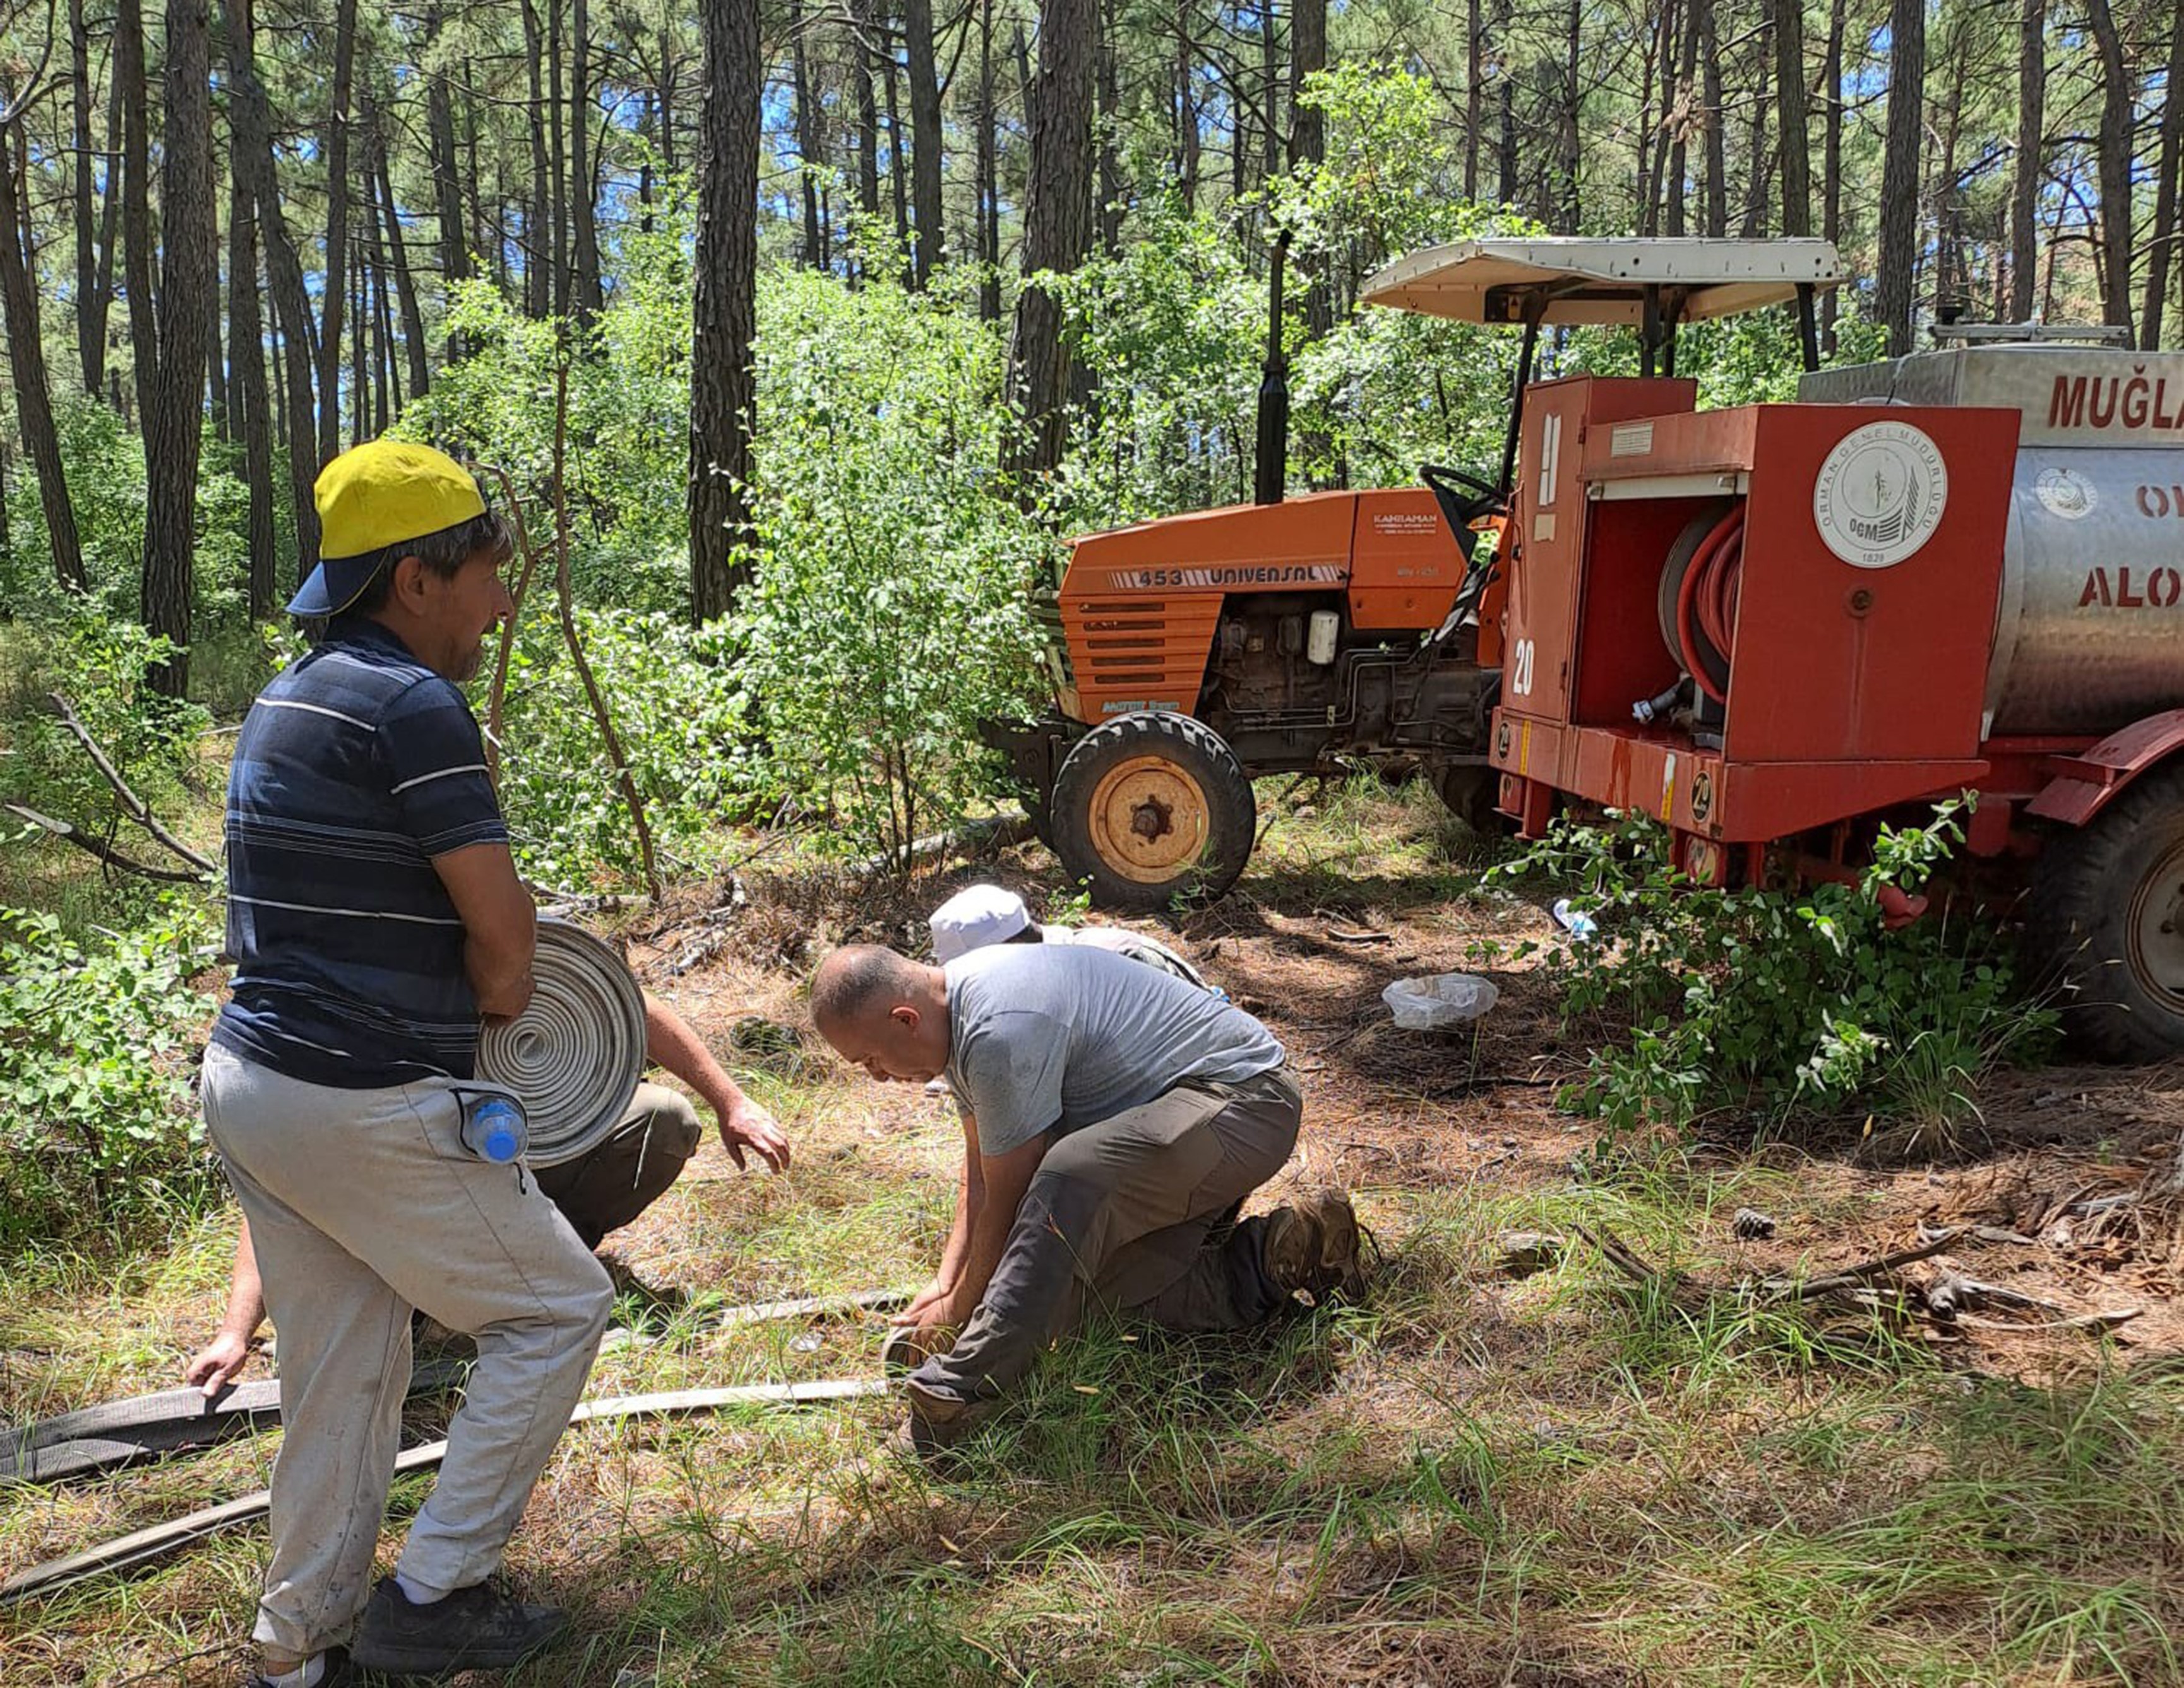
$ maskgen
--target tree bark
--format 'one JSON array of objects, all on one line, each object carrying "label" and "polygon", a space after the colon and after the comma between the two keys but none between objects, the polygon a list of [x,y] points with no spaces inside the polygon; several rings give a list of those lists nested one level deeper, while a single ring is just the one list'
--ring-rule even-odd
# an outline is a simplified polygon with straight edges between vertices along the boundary
[{"label": "tree bark", "polygon": [[551,161],[550,189],[550,242],[553,312],[565,317],[571,309],[571,287],[569,232],[571,189],[567,170],[563,101],[565,81],[561,0],[548,0],[545,19],[548,81],[546,106],[549,155]]},{"label": "tree bark", "polygon": [[43,358],[33,253],[26,248],[30,225],[20,211],[27,165],[27,148],[19,120],[0,126],[0,305],[4,305],[9,362],[19,427],[35,472],[56,576],[63,588],[81,593],[86,584],[80,539],[66,485]]},{"label": "tree bark", "polygon": [[1095,77],[1097,174],[1095,223],[1100,248],[1110,256],[1119,254],[1125,187],[1118,148],[1122,121],[1116,0],[1101,0]]},{"label": "tree bark", "polygon": [[[230,73],[231,181],[228,281],[232,403],[236,430],[242,441],[247,496],[248,610],[253,621],[269,621],[276,608],[277,567],[272,484],[271,415],[267,391],[255,206],[236,78]],[[225,0],[224,14],[231,62],[249,51],[252,0]]]},{"label": "tree bark", "polygon": [[393,185],[383,111],[375,106],[372,114],[372,149],[382,214],[387,231],[388,262],[392,270],[402,318],[402,337],[409,372],[409,393],[412,398],[424,395],[430,388],[430,367],[421,307]]},{"label": "tree bark", "polygon": [[1041,0],[1038,73],[1029,112],[1031,159],[1024,217],[1023,267],[1026,281],[1019,293],[1013,335],[1011,394],[1023,429],[1011,454],[1010,468],[1025,478],[1052,471],[1061,461],[1067,435],[1066,403],[1072,362],[1058,298],[1031,279],[1040,272],[1073,273],[1089,249],[1092,232],[1093,107],[1099,0]]},{"label": "tree bark", "polygon": [[1261,53],[1262,141],[1262,183],[1269,183],[1280,169],[1284,148],[1280,115],[1280,62],[1277,9],[1273,0],[1256,0]]},{"label": "tree bark", "polygon": [[790,0],[788,18],[791,42],[792,89],[797,136],[803,215],[803,242],[800,257],[805,266],[816,270],[822,265],[817,174],[825,156],[806,39],[807,23],[800,0]]},{"label": "tree bark", "polygon": [[592,46],[588,0],[573,0],[571,83],[569,107],[571,142],[571,164],[569,202],[571,207],[574,304],[579,319],[593,320],[604,309],[604,284],[598,233],[594,147],[591,132],[592,100],[589,75]]},{"label": "tree bark", "polygon": [[1808,237],[1812,231],[1808,116],[1804,47],[1802,0],[1772,0],[1781,186],[1781,231],[1786,237]]},{"label": "tree bark", "polygon": [[1707,187],[1704,204],[1704,234],[1713,238],[1725,237],[1728,228],[1728,181],[1724,129],[1724,97],[1714,0],[1691,0],[1701,62],[1700,86],[1702,102],[1703,148],[1707,174]]},{"label": "tree bark", "polygon": [[213,258],[212,280],[205,300],[206,353],[204,362],[209,414],[215,437],[224,443],[230,439],[226,373],[220,341],[220,298],[218,271],[219,234],[216,198],[207,204],[204,216],[210,228]]},{"label": "tree bark", "polygon": [[2105,323],[2131,331],[2133,323],[2132,283],[2132,170],[2133,90],[2121,40],[2109,0],[2088,0],[2088,18],[2101,61],[2103,96],[2097,153],[2100,204],[2101,243],[2107,259],[2102,275]]},{"label": "tree bark", "polygon": [[993,0],[979,0],[980,52],[978,93],[976,163],[977,221],[981,270],[978,309],[982,321],[1000,320],[1001,298],[1000,269],[997,119],[993,53]]},{"label": "tree bark", "polygon": [[1559,133],[1560,214],[1562,232],[1573,236],[1581,233],[1582,107],[1583,100],[1580,60],[1583,0],[1570,0],[1566,14],[1563,64],[1562,68],[1562,108]]},{"label": "tree bark", "polygon": [[103,383],[107,297],[101,282],[96,242],[92,93],[89,64],[89,45],[82,0],[69,0],[68,18],[70,48],[72,138],[75,149],[73,192],[75,257],[75,310],[79,362],[84,392],[97,398]]},{"label": "tree bark", "polygon": [[192,623],[195,502],[202,435],[208,309],[215,259],[212,223],[192,210],[213,205],[215,186],[210,125],[210,32],[207,0],[167,0],[161,201],[167,211],[157,319],[157,370],[143,419],[147,472],[146,521],[142,610],[147,628],[173,641],[176,655],[148,675],[148,683],[168,695],[181,696],[186,688]]},{"label": "tree bark", "polygon": [[150,382],[158,360],[148,125],[148,103],[141,0],[118,0],[112,70],[122,103],[122,233],[135,393],[139,417],[148,415],[151,404]]},{"label": "tree bark", "polygon": [[1484,29],[1481,0],[1468,0],[1466,37],[1467,67],[1465,139],[1463,158],[1463,191],[1466,202],[1475,202],[1478,197],[1484,109]]},{"label": "tree bark", "polygon": [[[1195,213],[1201,161],[1201,118],[1195,83],[1196,69],[1191,0],[1178,0],[1174,73],[1176,104],[1176,180],[1182,208],[1187,215]],[[991,0],[984,0],[988,14],[985,26],[989,38]],[[991,104],[989,86],[986,96],[989,114]]]},{"label": "tree bark", "polygon": [[874,22],[870,0],[850,0],[851,82],[856,112],[856,173],[859,207],[866,217],[877,219],[881,210],[878,166],[878,117],[875,86],[872,73]]},{"label": "tree bark", "polygon": [[526,45],[526,64],[529,100],[527,128],[531,161],[531,187],[523,217],[524,289],[526,314],[536,318],[543,318],[552,309],[552,282],[554,259],[551,231],[549,168],[546,131],[546,93],[543,85],[543,43],[534,0],[521,0],[520,10]]},{"label": "tree bark", "polygon": [[907,181],[907,153],[899,95],[899,66],[890,34],[883,57],[883,86],[888,120],[890,187],[898,241],[905,257],[914,259],[910,196]]},{"label": "tree bark", "polygon": [[1514,110],[1514,79],[1512,69],[1513,13],[1511,0],[1496,0],[1492,20],[1492,36],[1496,64],[1497,122],[1497,200],[1505,204],[1513,203],[1519,194],[1517,138]]},{"label": "tree bark", "polygon": [[[435,68],[431,73],[427,91],[427,123],[437,206],[439,261],[443,287],[470,278],[471,272],[470,242],[465,231],[460,166],[457,149],[452,91],[445,70]],[[443,23],[440,11],[436,6],[426,14],[426,38],[428,50],[437,40]],[[456,362],[465,354],[459,334],[450,334],[446,350],[447,361]]]},{"label": "tree bark", "polygon": [[288,450],[292,514],[298,548],[298,582],[316,565],[320,529],[312,493],[317,465],[309,334],[310,312],[300,261],[287,228],[274,164],[269,103],[255,68],[254,0],[229,0],[226,8],[233,169],[239,172],[265,242],[265,265],[277,323],[279,399]]},{"label": "tree bark", "polygon": [[1667,235],[1673,238],[1685,236],[1689,180],[1689,140],[1696,114],[1700,0],[1685,0],[1679,19],[1680,53],[1672,97],[1664,102],[1672,126],[1668,166]]},{"label": "tree bark", "polygon": [[2174,257],[2173,246],[2177,237],[2180,153],[2184,153],[2184,7],[2177,7],[2173,14],[2165,76],[2166,97],[2159,125],[2156,170],[2156,193],[2148,269],[2141,319],[2142,347],[2149,351],[2160,347]]},{"label": "tree bark", "polygon": [[689,491],[692,616],[699,624],[726,613],[750,574],[745,553],[752,518],[745,487],[749,474],[755,304],[756,231],[755,216],[763,76],[756,9],[745,0],[699,0],[699,15],[705,43],[705,75],[699,129]]},{"label": "tree bark", "polygon": [[[1757,83],[1748,144],[1748,173],[1741,231],[1743,238],[1758,238],[1765,233],[1770,181],[1775,171],[1775,160],[1769,156],[1768,120],[1773,100],[1769,81],[1772,71],[1771,14],[1763,12],[1758,27],[1761,37],[1754,59]],[[1726,120],[1719,105],[1714,114],[1718,123]]]},{"label": "tree bark", "polygon": [[932,0],[905,0],[904,23],[912,131],[912,203],[914,232],[911,272],[913,285],[922,290],[943,256],[942,114],[936,58]]},{"label": "tree bark", "polygon": [[318,445],[321,460],[330,460],[339,450],[341,359],[344,308],[348,289],[347,247],[349,213],[349,133],[356,31],[357,0],[337,0],[335,51],[331,105],[323,141],[327,198],[322,322],[320,330]]},{"label": "tree bark", "polygon": [[[1293,0],[1291,13],[1290,131],[1290,164],[1293,171],[1301,168],[1317,170],[1325,161],[1324,112],[1304,98],[1309,77],[1325,70],[1327,49],[1327,0]],[[1303,304],[1308,331],[1315,339],[1329,333],[1333,323],[1328,253],[1310,254],[1305,265],[1307,279]]]},{"label": "tree bark", "polygon": [[1925,64],[1925,0],[1891,0],[1890,75],[1880,218],[1876,315],[1887,333],[1889,355],[1902,356],[1911,351],[1918,263],[1919,163]]},{"label": "tree bark", "polygon": [[[1847,0],[1830,0],[1829,28],[1824,56],[1823,84],[1827,91],[1826,116],[1824,129],[1822,237],[1839,247],[1841,237],[1841,174],[1843,109],[1842,65]],[[1823,351],[1830,357],[1837,348],[1836,329],[1838,303],[1834,288],[1822,294],[1819,315]]]}]

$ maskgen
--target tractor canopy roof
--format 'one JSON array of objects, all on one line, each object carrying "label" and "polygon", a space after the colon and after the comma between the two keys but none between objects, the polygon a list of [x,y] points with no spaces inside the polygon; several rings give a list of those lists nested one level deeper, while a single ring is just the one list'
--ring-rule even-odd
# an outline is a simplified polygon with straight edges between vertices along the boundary
[{"label": "tractor canopy roof", "polygon": [[1490,324],[1624,325],[1637,326],[1724,316],[1797,299],[1802,291],[1833,288],[1845,278],[1835,246],[1824,239],[1592,238],[1553,237],[1465,241],[1435,247],[1393,262],[1369,278],[1360,296],[1367,303],[1465,321]]}]

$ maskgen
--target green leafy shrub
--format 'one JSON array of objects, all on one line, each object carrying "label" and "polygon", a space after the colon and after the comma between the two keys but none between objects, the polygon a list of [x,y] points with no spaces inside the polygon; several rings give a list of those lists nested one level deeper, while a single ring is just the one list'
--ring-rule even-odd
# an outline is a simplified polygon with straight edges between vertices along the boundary
[{"label": "green leafy shrub", "polygon": [[6,1194],[0,1200],[0,1243],[65,1234],[204,1194],[212,1169],[190,1087],[187,1056],[200,1042],[214,1003],[188,983],[193,972],[207,964],[213,945],[201,906],[180,896],[165,900],[157,918],[95,949],[68,940],[52,915],[0,907],[0,1090],[10,1101],[0,1145]]},{"label": "green leafy shrub", "polygon": [[745,789],[755,801],[783,790],[833,817],[830,837],[845,850],[905,862],[917,835],[956,818],[991,788],[992,768],[977,752],[976,722],[1028,703],[1038,649],[1029,605],[1034,581],[1050,564],[1050,541],[999,482],[1000,345],[984,324],[946,302],[883,286],[853,290],[833,278],[801,272],[777,280],[772,316],[760,352],[760,393],[772,393],[754,491],[760,538],[753,582],[740,594],[733,623],[755,737],[743,760]]},{"label": "green leafy shrub", "polygon": [[[725,623],[695,630],[659,611],[578,610],[577,621],[586,656],[609,704],[664,869],[702,867],[710,861],[716,824],[727,811],[744,807],[765,780],[754,772],[744,699],[732,665],[733,644]],[[634,828],[582,683],[560,635],[549,591],[534,589],[510,655],[499,788],[520,866],[535,881],[570,889],[638,882],[639,863]],[[482,682],[476,700],[482,722],[486,710]]]},{"label": "green leafy shrub", "polygon": [[2053,1015],[2020,997],[2006,946],[1991,925],[1934,914],[1894,932],[1885,928],[1881,888],[1917,892],[1960,843],[1968,798],[1939,805],[1929,826],[1881,828],[1872,862],[1854,883],[1825,883],[1802,891],[1699,889],[1668,864],[1668,833],[1645,816],[1622,816],[1602,826],[1559,821],[1546,838],[1488,877],[1542,876],[1579,887],[1569,905],[1596,925],[1593,938],[1545,945],[1545,959],[1563,985],[1565,1020],[1597,1027],[1627,1019],[1628,1036],[1595,1048],[1585,1078],[1565,1093],[1566,1104],[1602,1122],[1608,1139],[1651,1125],[1682,1128],[1713,1111],[1756,1106],[1778,1120],[1802,1108],[1836,1113],[1858,1108],[1906,1120],[1915,1136],[1938,1141],[1975,1114],[1978,1079],[1999,1061],[2036,1059],[2053,1044]]}]

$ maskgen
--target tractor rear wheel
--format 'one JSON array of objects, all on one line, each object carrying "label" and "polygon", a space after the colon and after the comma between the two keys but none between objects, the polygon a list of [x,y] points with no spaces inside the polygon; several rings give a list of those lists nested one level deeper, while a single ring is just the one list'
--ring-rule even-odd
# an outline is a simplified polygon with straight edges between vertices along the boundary
[{"label": "tractor rear wheel", "polygon": [[1251,785],[1233,751],[1216,733],[1180,713],[1148,711],[1121,716],[1095,728],[1072,746],[1057,770],[1048,805],[1050,842],[1066,872],[1089,884],[1093,902],[1104,908],[1135,912],[1156,912],[1178,897],[1209,900],[1225,894],[1243,870],[1256,840],[1256,811]]},{"label": "tractor rear wheel", "polygon": [[2184,763],[2144,775],[2088,825],[2053,839],[2038,857],[2027,924],[2027,947],[2039,974],[2057,989],[2066,1029],[2097,1058],[2131,1062],[2160,1061],[2184,1052]]},{"label": "tractor rear wheel", "polygon": [[1500,787],[1500,772],[1491,766],[1457,765],[1442,766],[1435,774],[1435,787],[1446,807],[1473,833],[1482,838],[1491,838],[1504,830],[1506,823],[1496,810]]}]

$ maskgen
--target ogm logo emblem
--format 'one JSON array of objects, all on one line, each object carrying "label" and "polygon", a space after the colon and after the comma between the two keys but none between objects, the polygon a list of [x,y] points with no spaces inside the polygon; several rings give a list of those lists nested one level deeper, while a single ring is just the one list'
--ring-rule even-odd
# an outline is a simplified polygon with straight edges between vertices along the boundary
[{"label": "ogm logo emblem", "polygon": [[1819,535],[1836,556],[1856,567],[1873,569],[1891,567],[1915,554],[1937,529],[1947,505],[1947,470],[1937,444],[1924,431],[1906,422],[1878,421],[1855,429],[1838,443],[1822,463],[1814,489],[1814,518]]}]

